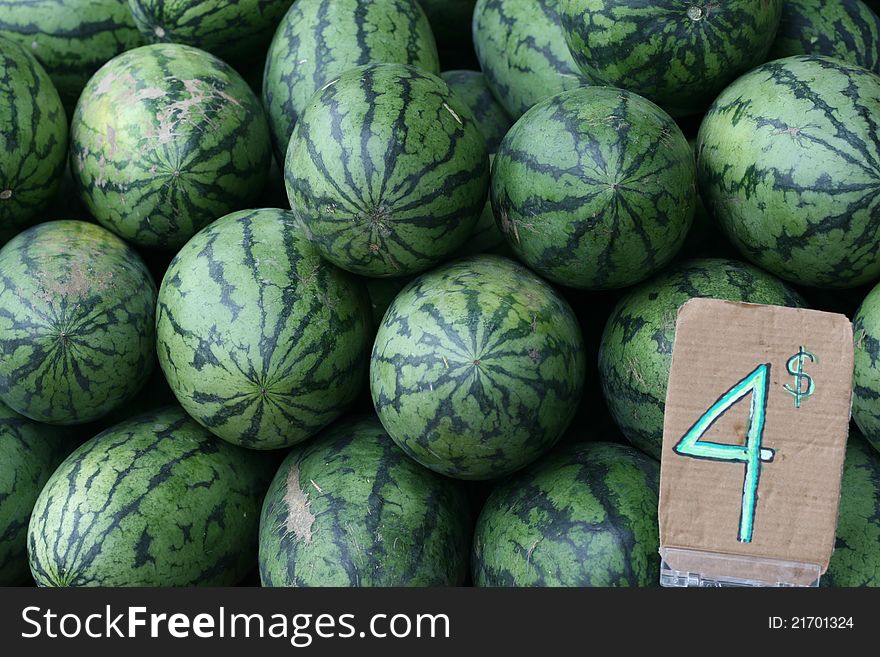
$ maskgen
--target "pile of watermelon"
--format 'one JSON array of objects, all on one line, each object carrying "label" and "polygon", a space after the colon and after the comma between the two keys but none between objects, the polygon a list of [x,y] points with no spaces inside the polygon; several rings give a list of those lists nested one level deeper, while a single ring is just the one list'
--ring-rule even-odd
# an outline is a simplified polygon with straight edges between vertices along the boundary
[{"label": "pile of watermelon", "polygon": [[613,0],[0,0],[0,584],[139,586],[259,584],[270,586],[657,586],[659,575],[657,501],[664,408],[677,308],[694,296],[847,312],[855,324],[854,422],[844,472],[837,545],[825,585],[880,586],[880,285],[880,153],[880,18],[862,0],[742,0],[720,3]]}]

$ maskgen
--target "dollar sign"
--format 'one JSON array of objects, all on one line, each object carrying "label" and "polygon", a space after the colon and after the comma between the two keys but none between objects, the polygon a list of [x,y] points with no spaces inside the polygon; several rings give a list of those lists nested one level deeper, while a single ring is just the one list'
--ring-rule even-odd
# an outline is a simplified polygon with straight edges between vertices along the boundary
[{"label": "dollar sign", "polygon": [[782,385],[786,391],[794,396],[796,408],[800,408],[802,401],[811,396],[815,389],[815,383],[812,377],[803,371],[805,358],[813,362],[817,362],[815,355],[807,351],[801,345],[798,352],[789,358],[786,365],[788,373],[795,377],[794,386],[792,387],[787,384]]}]

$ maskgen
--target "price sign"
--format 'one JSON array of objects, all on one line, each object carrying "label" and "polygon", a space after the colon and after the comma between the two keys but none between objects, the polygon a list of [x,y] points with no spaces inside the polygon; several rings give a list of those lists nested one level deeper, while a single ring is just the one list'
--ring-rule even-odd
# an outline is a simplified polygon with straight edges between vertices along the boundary
[{"label": "price sign", "polygon": [[827,568],[834,544],[841,477],[851,406],[853,358],[852,327],[846,316],[831,313],[694,298],[679,310],[665,412],[659,516],[661,548],[665,571],[689,576],[695,581],[808,585]]}]

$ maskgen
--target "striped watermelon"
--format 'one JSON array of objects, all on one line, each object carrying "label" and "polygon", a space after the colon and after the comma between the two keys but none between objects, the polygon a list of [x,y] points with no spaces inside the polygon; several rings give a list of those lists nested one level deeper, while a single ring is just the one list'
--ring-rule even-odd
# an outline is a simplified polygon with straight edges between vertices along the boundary
[{"label": "striped watermelon", "polygon": [[489,152],[495,154],[503,138],[512,125],[511,120],[502,106],[493,95],[484,75],[480,72],[467,70],[444,71],[441,76],[450,89],[471,112],[480,132],[484,138]]},{"label": "striped watermelon", "polygon": [[0,246],[47,210],[60,186],[65,166],[68,136],[67,120],[57,92],[47,74],[33,56],[15,42],[0,36]]},{"label": "striped watermelon", "polygon": [[182,43],[208,51],[236,65],[242,58],[249,59],[264,53],[281,19],[294,0],[179,0],[170,3],[166,0],[127,0],[135,24],[148,41]]},{"label": "striped watermelon", "polygon": [[769,59],[776,59],[796,55],[814,54],[834,57],[880,73],[880,19],[860,0],[785,0],[779,31],[769,54]]},{"label": "striped watermelon", "polygon": [[81,92],[92,75],[106,62],[123,51],[143,45],[144,42],[133,21],[126,0],[0,0],[0,34],[16,40],[31,51],[45,68],[55,85],[68,112],[72,112]]},{"label": "striped watermelon", "polygon": [[556,451],[525,471],[500,484],[492,494],[481,512],[475,532],[472,566],[474,584],[478,586],[573,586],[577,587],[656,586],[659,579],[659,541],[657,520],[659,465],[633,448],[604,442],[574,444]]},{"label": "striped watermelon", "polygon": [[374,417],[347,420],[333,427],[309,444],[293,451],[282,465],[267,493],[260,522],[260,570],[263,586],[442,586],[463,584],[466,577],[471,528],[465,495],[459,484],[430,472],[409,459],[392,441]]},{"label": "striped watermelon", "polygon": [[854,420],[869,442],[880,451],[880,284],[865,298],[855,315],[853,321],[855,360],[854,369],[852,415]]},{"label": "striped watermelon", "polygon": [[776,34],[784,0],[732,0],[702,4],[677,0],[561,0],[561,16],[566,40],[579,67],[591,82],[625,88],[648,98],[675,116],[700,114],[724,87],[740,74],[764,61]]},{"label": "striped watermelon", "polygon": [[273,209],[232,213],[200,232],[174,257],[160,288],[157,316],[158,359],[174,394],[190,415],[223,440],[254,449],[274,449],[289,446],[307,439],[338,416],[365,385],[370,319],[363,288],[347,275],[319,258],[290,213]]},{"label": "striped watermelon", "polygon": [[880,76],[864,69],[820,56],[799,56],[770,62],[744,75],[719,96],[704,119],[698,136],[697,167],[704,200],[740,251],[753,262],[789,281],[817,287],[852,287],[880,277],[880,260],[876,256],[880,243],[880,153],[875,115],[880,112]]},{"label": "striped watermelon", "polygon": [[439,73],[438,53],[428,20],[418,3],[411,0],[332,0],[296,0],[282,21],[269,48],[264,78],[263,101],[269,115],[276,156],[282,162],[295,126],[306,109],[313,94],[327,83],[354,67],[374,63],[397,63],[413,65],[435,74]]},{"label": "striped watermelon", "polygon": [[141,258],[120,239],[99,226],[79,221],[57,221],[34,226],[7,243],[0,252],[0,400],[18,412],[37,421],[59,424],[80,424],[98,419],[135,396],[151,372],[154,356],[154,313],[157,289]]},{"label": "striped watermelon", "polygon": [[158,44],[130,50],[109,62],[88,83],[73,119],[71,138],[71,169],[81,197],[99,222],[137,245],[176,249],[206,224],[229,212],[249,205],[258,199],[268,175],[271,151],[267,120],[258,98],[231,67],[210,54],[182,44]]},{"label": "striped watermelon", "polygon": [[573,89],[586,83],[566,46],[558,12],[563,0],[478,0],[473,16],[473,38],[477,57],[490,87],[510,116],[516,119],[540,101],[563,91]]},{"label": "striped watermelon", "polygon": [[40,424],[27,419],[0,403],[0,586],[15,585],[25,580],[29,573],[27,553],[27,527],[32,510],[39,494],[46,482],[59,464],[74,447],[75,443],[67,430]]},{"label": "striped watermelon", "polygon": [[410,66],[395,64],[379,64],[352,69],[317,93],[296,126],[285,161],[285,175],[291,207],[302,220],[316,249],[327,259],[346,270],[366,276],[402,276],[422,271],[436,264],[459,248],[470,234],[486,202],[489,177],[487,146],[470,111],[440,78]]},{"label": "striped watermelon", "polygon": [[820,581],[821,585],[836,587],[880,587],[880,455],[869,447],[857,434],[851,434],[848,443],[842,478],[840,503],[835,548],[827,571]]},{"label": "striped watermelon", "polygon": [[736,261],[718,259],[689,260],[632,290],[619,301],[607,322],[601,340],[599,355],[599,373],[606,403],[618,426],[630,442],[649,455],[660,459],[666,393],[678,308],[688,300],[697,297],[789,306],[802,306],[803,302],[797,294],[780,281],[756,268]]},{"label": "striped watermelon", "polygon": [[535,460],[557,441],[569,423],[580,402],[585,373],[584,345],[578,323],[569,305],[551,287],[525,268],[501,257],[482,255],[460,260],[417,278],[394,299],[379,329],[372,353],[370,380],[372,399],[381,421],[393,440],[409,455],[427,467],[444,475],[465,479],[486,479],[504,476]]},{"label": "striped watermelon", "polygon": [[697,197],[693,151],[673,119],[654,104],[630,92],[608,87],[586,87],[562,93],[538,104],[522,116],[503,141],[493,164],[491,198],[496,221],[516,255],[533,270],[556,283],[586,289],[621,288],[638,282],[666,266],[681,248],[693,220]]},{"label": "striped watermelon", "polygon": [[259,513],[271,466],[264,456],[234,447],[214,438],[178,408],[171,407],[129,420],[92,438],[71,454],[52,475],[36,502],[27,535],[31,573],[39,586],[156,586],[233,585],[254,566]]}]

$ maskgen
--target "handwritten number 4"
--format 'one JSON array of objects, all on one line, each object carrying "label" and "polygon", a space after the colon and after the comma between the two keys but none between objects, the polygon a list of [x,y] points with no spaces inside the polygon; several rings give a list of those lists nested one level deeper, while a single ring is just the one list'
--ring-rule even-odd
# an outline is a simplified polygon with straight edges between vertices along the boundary
[{"label": "handwritten number 4", "polygon": [[[701,459],[745,464],[745,471],[738,540],[743,543],[750,543],[752,539],[755,513],[758,497],[757,492],[762,462],[772,462],[775,450],[762,447],[762,443],[770,379],[770,364],[762,364],[722,395],[697,421],[673,449],[679,455]],[[750,393],[752,394],[749,417],[749,423],[745,445],[734,445],[704,441],[700,439],[712,425],[734,405]]]}]

